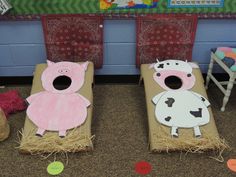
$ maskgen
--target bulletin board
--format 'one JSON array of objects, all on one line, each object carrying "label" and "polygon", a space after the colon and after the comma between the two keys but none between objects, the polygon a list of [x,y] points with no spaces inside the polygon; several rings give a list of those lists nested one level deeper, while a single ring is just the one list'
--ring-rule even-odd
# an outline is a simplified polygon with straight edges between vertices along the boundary
[{"label": "bulletin board", "polygon": [[[14,8],[10,10],[9,15],[31,15],[54,14],[108,14],[112,13],[117,14],[142,14],[165,13],[200,13],[209,14],[213,13],[222,14],[236,14],[236,9],[235,0],[8,0]],[[126,2],[126,5],[121,3]]]}]

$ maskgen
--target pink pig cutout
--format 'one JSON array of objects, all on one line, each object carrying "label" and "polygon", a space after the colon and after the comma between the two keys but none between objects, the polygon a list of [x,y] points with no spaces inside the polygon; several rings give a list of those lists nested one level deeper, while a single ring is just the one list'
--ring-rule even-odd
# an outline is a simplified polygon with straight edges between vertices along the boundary
[{"label": "pink pig cutout", "polygon": [[[66,137],[66,131],[81,125],[85,122],[87,115],[87,107],[89,107],[91,103],[84,97],[78,93],[76,93],[84,84],[85,73],[87,69],[89,63],[86,62],[79,64],[71,62],[62,62],[54,63],[47,60],[48,66],[43,72],[41,77],[42,85],[45,90],[38,93],[32,95],[27,98],[29,105],[27,109],[27,114],[29,118],[38,128],[36,135],[43,136],[46,130],[53,131],[58,131],[60,137]],[[66,77],[72,81],[69,87],[63,90],[59,90],[54,87],[53,83],[55,79],[62,76]]]}]

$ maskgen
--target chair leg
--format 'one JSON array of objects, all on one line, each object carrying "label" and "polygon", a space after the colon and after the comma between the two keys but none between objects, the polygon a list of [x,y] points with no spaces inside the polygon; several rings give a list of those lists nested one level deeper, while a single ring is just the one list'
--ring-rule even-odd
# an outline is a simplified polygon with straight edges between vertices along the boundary
[{"label": "chair leg", "polygon": [[225,95],[223,99],[223,104],[221,108],[221,111],[224,112],[225,111],[225,107],[228,102],[230,94],[231,94],[231,91],[233,87],[235,78],[235,75],[231,76],[230,75],[230,79],[229,82],[227,86],[227,89]]},{"label": "chair leg", "polygon": [[211,58],[208,71],[207,74],[206,82],[205,87],[205,89],[208,89],[208,87],[210,79],[210,74],[212,73],[214,61],[213,57],[211,57]]}]

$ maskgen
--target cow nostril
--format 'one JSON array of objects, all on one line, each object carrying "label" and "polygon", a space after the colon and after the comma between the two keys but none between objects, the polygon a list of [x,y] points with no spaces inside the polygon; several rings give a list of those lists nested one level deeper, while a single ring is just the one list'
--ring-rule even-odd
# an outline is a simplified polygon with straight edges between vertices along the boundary
[{"label": "cow nostril", "polygon": [[191,77],[191,74],[187,74],[187,77]]},{"label": "cow nostril", "polygon": [[157,73],[156,76],[160,77],[162,75],[159,73]]}]

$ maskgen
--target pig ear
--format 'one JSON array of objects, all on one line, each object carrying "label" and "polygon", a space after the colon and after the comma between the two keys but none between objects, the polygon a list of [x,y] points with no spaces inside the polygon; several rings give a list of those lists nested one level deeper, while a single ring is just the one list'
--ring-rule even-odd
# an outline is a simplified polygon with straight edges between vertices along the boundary
[{"label": "pig ear", "polygon": [[198,64],[193,62],[188,62],[189,65],[193,68],[199,68]]},{"label": "pig ear", "polygon": [[52,66],[50,65],[56,64],[54,62],[47,60],[47,61],[48,66]]},{"label": "pig ear", "polygon": [[89,63],[87,60],[86,62],[85,62],[81,64],[80,64],[85,71],[86,71]]}]

